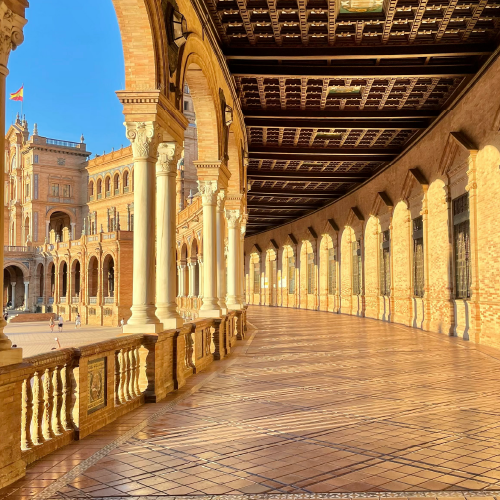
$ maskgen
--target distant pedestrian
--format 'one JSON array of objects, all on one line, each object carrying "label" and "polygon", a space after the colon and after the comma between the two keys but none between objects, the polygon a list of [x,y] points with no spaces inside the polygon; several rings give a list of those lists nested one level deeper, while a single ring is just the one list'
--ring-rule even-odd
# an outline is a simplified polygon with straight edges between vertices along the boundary
[{"label": "distant pedestrian", "polygon": [[81,317],[79,313],[78,312],[75,322],[75,329],[79,327],[81,328]]},{"label": "distant pedestrian", "polygon": [[58,327],[60,333],[61,331],[62,333],[64,320],[61,314],[58,319]]},{"label": "distant pedestrian", "polygon": [[53,332],[55,325],[54,318],[52,315],[49,322],[49,326],[51,330],[51,332]]},{"label": "distant pedestrian", "polygon": [[124,318],[122,318],[120,322],[120,325],[123,331],[123,328],[125,324]]}]

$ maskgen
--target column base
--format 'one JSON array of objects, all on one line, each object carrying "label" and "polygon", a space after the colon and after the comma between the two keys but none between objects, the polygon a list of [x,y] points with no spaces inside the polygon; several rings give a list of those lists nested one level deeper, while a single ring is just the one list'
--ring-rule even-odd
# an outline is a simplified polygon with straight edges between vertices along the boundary
[{"label": "column base", "polygon": [[222,317],[222,313],[220,309],[212,309],[210,310],[200,310],[199,313],[199,317],[202,318],[220,318]]},{"label": "column base", "polygon": [[228,304],[228,306],[227,306],[229,310],[239,310],[243,309],[243,306],[240,304],[236,303],[234,304]]},{"label": "column base", "polygon": [[162,332],[165,329],[162,323],[148,323],[146,324],[128,324],[124,325],[123,329],[123,333],[118,336],[124,335],[135,334],[154,334]]},{"label": "column base", "polygon": [[164,331],[165,330],[176,329],[182,327],[184,323],[184,321],[182,317],[178,316],[179,317],[171,318],[160,318],[161,323],[162,322]]},{"label": "column base", "polygon": [[22,363],[23,357],[22,352],[22,348],[9,348],[11,349],[0,350],[0,367],[2,367],[15,364]]}]

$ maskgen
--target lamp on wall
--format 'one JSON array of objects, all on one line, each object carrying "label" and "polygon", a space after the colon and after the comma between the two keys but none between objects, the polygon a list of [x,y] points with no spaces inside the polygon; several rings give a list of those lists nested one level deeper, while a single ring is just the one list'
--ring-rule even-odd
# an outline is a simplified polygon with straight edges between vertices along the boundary
[{"label": "lamp on wall", "polygon": [[182,47],[187,39],[187,24],[186,20],[182,14],[176,10],[172,10],[172,25],[173,41],[178,48]]},{"label": "lamp on wall", "polygon": [[233,121],[233,109],[228,105],[226,105],[225,108],[225,122],[226,126],[229,126]]}]

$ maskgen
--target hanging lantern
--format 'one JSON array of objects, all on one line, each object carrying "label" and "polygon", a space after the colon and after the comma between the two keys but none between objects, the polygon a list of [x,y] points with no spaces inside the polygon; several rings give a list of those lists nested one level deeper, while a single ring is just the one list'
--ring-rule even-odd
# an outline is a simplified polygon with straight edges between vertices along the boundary
[{"label": "hanging lantern", "polygon": [[182,14],[176,10],[173,10],[172,17],[172,21],[173,41],[179,49],[187,41],[187,24],[186,20]]}]

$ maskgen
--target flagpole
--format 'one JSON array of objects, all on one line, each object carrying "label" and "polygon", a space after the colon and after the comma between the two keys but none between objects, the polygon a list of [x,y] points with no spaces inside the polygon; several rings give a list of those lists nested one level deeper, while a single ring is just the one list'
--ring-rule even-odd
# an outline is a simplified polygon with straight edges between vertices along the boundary
[{"label": "flagpole", "polygon": [[[23,112],[24,96],[24,91],[23,94],[21,102],[21,120],[23,120]],[[23,91],[24,89],[24,82],[22,85]]]}]

